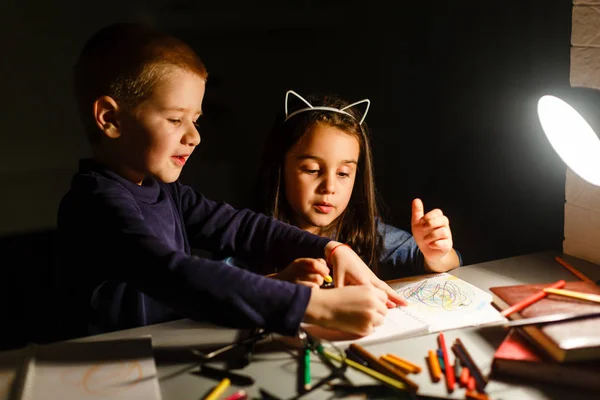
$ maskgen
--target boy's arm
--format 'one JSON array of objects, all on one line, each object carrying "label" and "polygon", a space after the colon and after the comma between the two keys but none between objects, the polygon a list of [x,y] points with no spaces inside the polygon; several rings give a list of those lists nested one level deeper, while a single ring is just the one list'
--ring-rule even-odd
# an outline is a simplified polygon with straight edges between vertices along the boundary
[{"label": "boy's arm", "polygon": [[136,288],[186,316],[236,328],[243,328],[259,326],[284,334],[291,334],[296,331],[304,315],[311,293],[308,287],[271,279],[219,262],[188,255],[183,252],[173,250],[156,237],[146,224],[133,199],[119,193],[109,194],[91,200],[91,206],[77,215],[75,226],[70,226],[72,248],[86,259],[80,274],[100,274],[108,279],[119,280],[130,283]]},{"label": "boy's arm", "polygon": [[179,195],[187,233],[192,247],[202,247],[220,254],[229,255],[235,254],[236,258],[255,264],[266,261],[270,264],[282,267],[286,266],[296,259],[304,257],[321,258],[326,256],[325,247],[331,240],[302,231],[298,228],[281,222],[273,218],[245,209],[238,210],[225,203],[216,202],[208,199],[188,186],[178,184]]}]

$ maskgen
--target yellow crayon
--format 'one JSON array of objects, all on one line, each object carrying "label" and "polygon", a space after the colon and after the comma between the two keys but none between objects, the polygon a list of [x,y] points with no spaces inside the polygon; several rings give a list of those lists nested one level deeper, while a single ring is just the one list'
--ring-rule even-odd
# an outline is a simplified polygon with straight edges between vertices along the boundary
[{"label": "yellow crayon", "polygon": [[229,378],[225,378],[203,399],[206,400],[215,400],[229,387],[230,383],[231,383]]}]

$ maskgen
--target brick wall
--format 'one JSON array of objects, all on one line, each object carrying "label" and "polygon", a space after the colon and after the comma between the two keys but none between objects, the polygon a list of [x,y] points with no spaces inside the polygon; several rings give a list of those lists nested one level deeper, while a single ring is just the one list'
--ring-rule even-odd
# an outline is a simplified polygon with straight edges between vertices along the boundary
[{"label": "brick wall", "polygon": [[[563,251],[568,254],[582,258],[592,262],[600,264],[600,188],[589,184],[570,170],[567,170],[567,175],[565,192],[566,196]],[[574,0],[572,16],[571,57],[570,84],[574,87],[583,87],[595,89],[600,89],[600,1],[580,0]],[[600,103],[596,106],[600,109]]]}]

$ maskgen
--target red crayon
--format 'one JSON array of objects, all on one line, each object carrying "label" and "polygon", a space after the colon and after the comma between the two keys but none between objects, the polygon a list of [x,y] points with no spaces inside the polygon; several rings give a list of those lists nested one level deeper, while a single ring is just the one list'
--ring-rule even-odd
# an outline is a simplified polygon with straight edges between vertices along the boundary
[{"label": "red crayon", "polygon": [[455,384],[455,379],[454,370],[451,366],[449,359],[445,341],[444,336],[442,332],[440,332],[438,337],[439,343],[442,353],[444,364],[446,367],[445,369],[446,385],[449,392],[453,392]]},{"label": "red crayon", "polygon": [[[501,312],[501,315],[505,317],[515,312],[517,312],[542,299],[548,294],[543,290],[542,290],[526,298],[520,302],[515,304]],[[549,286],[549,288],[554,288],[558,289],[563,288],[566,284],[565,280],[560,280],[555,283]]]}]

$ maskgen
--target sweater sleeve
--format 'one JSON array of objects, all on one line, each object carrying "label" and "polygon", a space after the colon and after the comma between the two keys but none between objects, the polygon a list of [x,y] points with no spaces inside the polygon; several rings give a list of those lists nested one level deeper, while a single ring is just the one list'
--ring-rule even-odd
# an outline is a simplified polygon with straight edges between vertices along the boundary
[{"label": "sweater sleeve", "polygon": [[[308,287],[271,279],[216,261],[189,255],[182,251],[175,251],[158,238],[147,225],[133,197],[125,191],[104,191],[101,196],[92,194],[86,199],[76,199],[75,203],[86,204],[85,211],[79,212],[69,229],[75,250],[74,254],[83,257],[87,256],[85,276],[123,281],[188,317],[235,328],[262,327],[272,331],[288,335],[295,333],[304,315],[311,293]],[[201,210],[205,210],[209,216],[205,222],[214,224],[213,228],[204,232],[208,240],[213,235],[232,238],[215,241],[248,248],[252,248],[253,241],[244,239],[244,235],[269,236],[268,225],[255,224],[254,228],[245,228],[235,223],[235,212],[226,208],[211,207],[212,203],[201,203]],[[272,239],[263,244],[261,250],[267,254],[270,246],[274,246],[280,241]],[[314,250],[319,242],[307,240],[306,247]],[[294,241],[294,234],[279,240],[284,241]]]},{"label": "sweater sleeve", "polygon": [[247,209],[235,209],[226,203],[212,201],[185,185],[179,185],[181,205],[188,235],[191,245],[195,247],[205,248],[218,254],[223,257],[234,256],[252,265],[255,270],[265,272],[265,268],[255,266],[263,263],[276,267],[285,267],[295,259],[302,257],[323,258],[325,247],[330,240],[304,231],[296,227]]},{"label": "sweater sleeve", "polygon": [[[380,269],[379,274],[381,279],[386,280],[429,273],[425,268],[424,258],[413,236],[409,233],[401,229],[383,223],[378,220],[377,229],[383,240],[383,247],[380,258]],[[460,253],[457,252],[461,266],[462,260]]]}]

